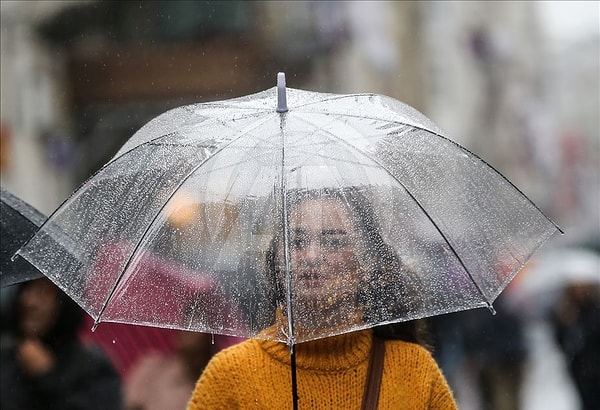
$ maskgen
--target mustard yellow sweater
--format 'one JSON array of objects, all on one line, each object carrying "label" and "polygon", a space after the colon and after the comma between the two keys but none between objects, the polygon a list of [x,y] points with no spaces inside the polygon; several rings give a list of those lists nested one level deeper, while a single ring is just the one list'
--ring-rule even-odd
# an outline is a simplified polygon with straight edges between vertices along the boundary
[{"label": "mustard yellow sweater", "polygon": [[[290,358],[289,346],[282,343],[254,339],[250,339],[220,352],[211,361],[198,381],[188,404],[188,410],[211,409],[292,409]],[[296,351],[299,409],[360,409],[365,386],[368,362],[372,339],[372,331],[367,330],[295,345]],[[428,351],[418,345],[401,341],[389,340],[385,343],[386,349],[383,375],[378,409],[457,409],[453,396],[437,364]]]}]

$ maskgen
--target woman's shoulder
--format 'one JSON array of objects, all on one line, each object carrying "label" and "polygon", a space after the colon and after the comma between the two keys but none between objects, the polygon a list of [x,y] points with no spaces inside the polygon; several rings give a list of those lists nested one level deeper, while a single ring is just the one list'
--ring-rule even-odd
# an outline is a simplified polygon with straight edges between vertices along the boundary
[{"label": "woman's shoulder", "polygon": [[397,339],[385,339],[385,345],[394,350],[410,352],[412,354],[428,356],[431,356],[431,352],[424,346],[420,344],[403,340]]},{"label": "woman's shoulder", "polygon": [[216,389],[225,394],[226,391],[234,388],[236,381],[245,380],[252,376],[251,372],[255,372],[257,368],[261,368],[261,358],[263,354],[257,340],[253,339],[248,339],[218,352],[212,357],[202,373],[199,382],[199,391],[212,391]]},{"label": "woman's shoulder", "polygon": [[254,358],[258,357],[261,349],[258,340],[254,339],[248,339],[218,351],[211,359],[212,365],[218,364],[220,366],[225,366],[229,363],[233,366],[237,366],[241,362],[250,361]]},{"label": "woman's shoulder", "polygon": [[399,340],[385,340],[386,348],[386,354],[391,356],[397,360],[400,360],[406,363],[423,364],[428,364],[437,367],[437,364],[432,354],[428,349],[421,345],[416,343]]}]

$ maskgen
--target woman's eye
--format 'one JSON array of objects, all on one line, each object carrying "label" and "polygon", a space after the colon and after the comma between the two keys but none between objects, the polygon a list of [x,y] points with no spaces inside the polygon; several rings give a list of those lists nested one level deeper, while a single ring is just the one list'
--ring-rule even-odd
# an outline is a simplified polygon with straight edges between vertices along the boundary
[{"label": "woman's eye", "polygon": [[341,250],[348,246],[349,242],[346,237],[334,236],[328,236],[323,238],[322,242],[322,246],[326,249],[334,251]]},{"label": "woman's eye", "polygon": [[307,242],[305,238],[299,237],[293,237],[291,240],[291,246],[295,249],[301,249],[305,247]]}]

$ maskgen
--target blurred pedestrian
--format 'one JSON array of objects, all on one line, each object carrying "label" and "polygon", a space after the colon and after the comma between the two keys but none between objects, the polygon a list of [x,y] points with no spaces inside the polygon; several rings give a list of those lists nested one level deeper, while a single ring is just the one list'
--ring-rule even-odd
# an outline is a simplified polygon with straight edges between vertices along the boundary
[{"label": "blurred pedestrian", "polygon": [[152,353],[143,358],[133,367],[125,385],[125,410],[155,410],[184,409],[193,390],[194,386],[212,355],[214,350],[214,343],[210,334],[182,331],[177,331],[175,352],[169,353]]},{"label": "blurred pedestrian", "polygon": [[85,346],[79,341],[77,333],[84,316],[84,311],[47,278],[40,278],[20,285],[15,295],[14,302],[9,320],[10,338],[3,341],[0,371],[0,409],[5,410],[35,410],[40,409],[85,410],[121,409],[121,383],[118,375],[109,361],[100,350]]},{"label": "blurred pedestrian", "polygon": [[556,340],[565,357],[569,372],[580,396],[582,406],[582,410],[593,410],[600,409],[600,286],[596,283],[573,283],[566,286],[560,299],[551,315],[550,321],[553,326]]},{"label": "blurred pedestrian", "polygon": [[172,352],[157,351],[147,354],[134,365],[125,381],[124,400],[126,410],[180,410],[185,408],[196,382],[210,359],[217,351],[240,342],[241,338],[225,336],[215,336],[210,334],[187,331],[174,331],[175,348]]},{"label": "blurred pedestrian", "polygon": [[460,402],[460,389],[458,388],[462,380],[461,371],[465,359],[464,348],[464,334],[463,325],[466,318],[464,316],[466,312],[456,312],[427,318],[427,327],[429,336],[433,350],[433,356],[439,364],[450,386],[454,390],[458,401]]},{"label": "blurred pedestrian", "polygon": [[479,397],[480,409],[485,410],[516,410],[520,408],[521,391],[523,386],[525,367],[529,353],[526,339],[523,319],[517,312],[513,310],[508,302],[507,291],[494,304],[496,315],[492,317],[486,309],[478,309],[461,312],[460,316],[463,320],[461,326],[463,336],[465,364],[468,372],[472,375],[476,384]]}]

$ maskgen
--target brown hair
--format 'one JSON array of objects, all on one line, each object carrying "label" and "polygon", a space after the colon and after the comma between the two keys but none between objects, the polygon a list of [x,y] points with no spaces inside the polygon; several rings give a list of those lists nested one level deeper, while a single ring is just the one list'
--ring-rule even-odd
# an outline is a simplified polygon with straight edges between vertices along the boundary
[{"label": "brown hair", "polygon": [[[302,202],[312,199],[334,199],[344,203],[355,216],[354,220],[360,235],[364,240],[366,254],[363,261],[363,268],[368,269],[370,277],[378,280],[366,280],[361,287],[359,298],[365,307],[364,311],[365,323],[375,323],[405,316],[420,305],[419,299],[415,295],[415,284],[419,282],[416,274],[404,264],[393,248],[386,243],[381,233],[379,220],[369,199],[369,193],[365,187],[346,187],[337,189],[301,190],[289,191],[286,197],[288,213]],[[428,346],[425,321],[421,320],[411,320],[374,327],[376,336],[388,339],[399,339]],[[282,237],[275,236],[271,241],[270,246],[266,254],[266,266],[269,279],[273,281],[272,298],[273,305],[284,299],[284,287],[280,280],[280,262],[278,258]],[[408,280],[398,281],[393,278],[408,278]]]}]

